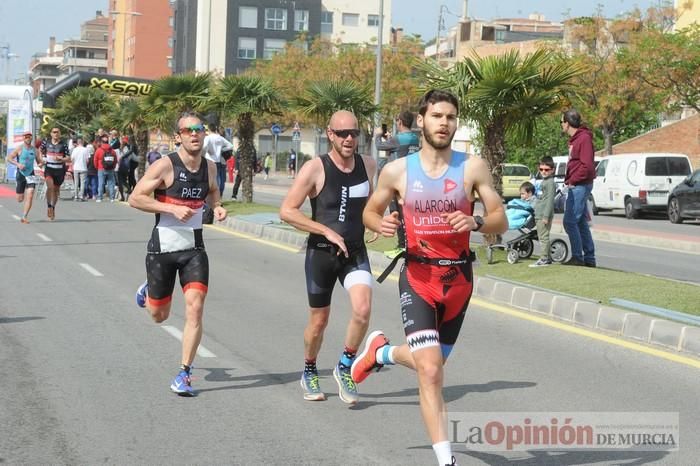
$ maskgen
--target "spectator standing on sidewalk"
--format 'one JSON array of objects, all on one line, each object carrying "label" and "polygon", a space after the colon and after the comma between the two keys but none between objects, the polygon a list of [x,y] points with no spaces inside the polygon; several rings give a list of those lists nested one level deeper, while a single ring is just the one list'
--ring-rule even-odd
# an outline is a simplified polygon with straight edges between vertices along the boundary
[{"label": "spectator standing on sidewalk", "polygon": [[266,180],[268,179],[270,170],[272,165],[272,158],[270,153],[268,151],[265,156],[263,164],[263,168],[265,173],[264,178]]},{"label": "spectator standing on sidewalk", "polygon": [[226,160],[223,159],[221,153],[226,150],[233,150],[233,145],[220,134],[219,134],[217,125],[211,124],[209,126],[210,133],[205,137],[203,145],[204,153],[205,158],[215,163],[217,170],[217,183],[219,188],[220,196],[223,196],[226,179]]},{"label": "spectator standing on sidewalk", "polygon": [[85,145],[84,139],[81,137],[77,137],[77,146],[71,151],[71,158],[73,166],[74,186],[74,201],[83,201],[85,196],[87,175],[88,175],[88,166],[87,164],[90,157],[90,151]]},{"label": "spectator standing on sidewalk", "polygon": [[115,151],[110,144],[107,136],[102,136],[100,147],[96,151],[94,158],[94,162],[97,169],[98,179],[98,189],[96,202],[101,202],[104,194],[106,184],[110,201],[113,202],[115,198],[115,185],[116,179],[115,170],[117,166],[118,157]]},{"label": "spectator standing on sidewalk", "polygon": [[568,189],[566,204],[563,223],[571,245],[571,258],[564,265],[596,267],[595,248],[587,217],[587,202],[591,194],[593,183],[595,177],[594,150],[591,130],[584,125],[580,114],[576,109],[570,109],[563,113],[560,122],[563,132],[569,136],[569,156],[564,183]]}]

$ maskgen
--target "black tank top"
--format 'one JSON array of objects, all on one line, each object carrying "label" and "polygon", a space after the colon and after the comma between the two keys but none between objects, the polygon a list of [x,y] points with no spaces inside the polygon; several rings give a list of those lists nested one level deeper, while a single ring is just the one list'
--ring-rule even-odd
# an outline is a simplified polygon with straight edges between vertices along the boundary
[{"label": "black tank top", "polygon": [[155,253],[180,251],[192,249],[203,249],[202,230],[202,223],[203,207],[209,191],[208,166],[206,159],[202,158],[197,172],[192,172],[187,169],[178,154],[174,152],[167,155],[173,166],[173,184],[163,189],[154,190],[155,197],[158,201],[178,205],[186,205],[197,212],[184,223],[171,214],[156,214],[156,221],[148,247],[148,252]]},{"label": "black tank top", "polygon": [[[358,154],[354,155],[355,165],[353,171],[346,174],[336,167],[328,154],[323,154],[320,158],[323,165],[325,176],[325,181],[320,193],[314,198],[310,199],[312,210],[312,219],[330,228],[341,236],[345,242],[363,242],[364,234],[364,227],[362,219],[362,213],[368,199],[370,188],[368,177],[362,157]],[[323,236],[311,234],[308,241],[327,241]]]}]

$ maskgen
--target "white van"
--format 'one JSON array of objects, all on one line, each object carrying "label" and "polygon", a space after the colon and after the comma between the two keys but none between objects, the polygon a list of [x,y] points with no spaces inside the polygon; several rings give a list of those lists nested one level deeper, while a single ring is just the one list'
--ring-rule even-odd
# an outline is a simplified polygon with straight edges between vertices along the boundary
[{"label": "white van", "polygon": [[592,195],[594,206],[594,213],[606,209],[624,209],[627,218],[637,218],[645,211],[664,211],[667,207],[668,196],[671,189],[683,181],[692,171],[691,163],[687,156],[682,154],[656,153],[635,153],[608,156],[600,162],[596,170],[596,178],[593,185]]}]

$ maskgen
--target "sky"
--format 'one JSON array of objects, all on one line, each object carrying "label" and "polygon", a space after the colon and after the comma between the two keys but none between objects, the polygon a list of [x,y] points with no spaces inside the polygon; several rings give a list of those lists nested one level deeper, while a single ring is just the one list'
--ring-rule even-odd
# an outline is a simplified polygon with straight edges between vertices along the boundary
[{"label": "sky", "polygon": [[[96,10],[108,11],[108,0],[0,0],[0,16],[3,20],[3,26],[0,30],[0,53],[4,58],[8,44],[10,53],[20,55],[9,60],[9,75],[12,80],[19,74],[26,73],[32,55],[45,52],[48,47],[49,37],[54,35],[60,43],[63,39],[79,38],[81,22],[94,18]],[[570,16],[592,15],[598,3],[602,5],[606,16],[612,17],[636,7],[645,8],[657,4],[659,0],[601,0],[595,1],[563,0],[468,0],[468,16],[486,20],[507,17],[525,17],[534,12],[544,14],[547,20],[558,21]],[[405,34],[420,34],[425,41],[436,36],[440,5],[445,5],[449,11],[445,16],[445,25],[447,29],[456,24],[462,8],[462,0],[392,0],[393,27],[403,27]],[[8,72],[8,60],[0,59],[0,82],[4,82]]]}]

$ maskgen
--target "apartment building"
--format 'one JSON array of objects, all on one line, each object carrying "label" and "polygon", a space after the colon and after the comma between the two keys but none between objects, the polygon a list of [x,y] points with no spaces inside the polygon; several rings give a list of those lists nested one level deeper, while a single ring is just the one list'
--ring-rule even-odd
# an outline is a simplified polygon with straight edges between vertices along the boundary
[{"label": "apartment building", "polygon": [[82,71],[101,73],[107,73],[107,58],[109,18],[103,15],[103,11],[97,10],[94,18],[81,24],[80,39],[70,39],[64,40],[62,45],[63,59],[61,63],[58,67],[60,71],[60,76],[69,75],[75,72]]},{"label": "apartment building", "polygon": [[170,0],[109,0],[109,28],[108,73],[118,75],[153,79],[172,74],[174,18]]},{"label": "apartment building", "polygon": [[[174,61],[174,72],[199,71],[211,71],[223,74],[237,74],[243,72],[255,59],[266,59],[284,50],[286,44],[304,34],[308,42],[319,35],[339,44],[363,44],[377,41],[379,22],[378,2],[374,0],[225,0],[173,0],[175,36]],[[389,43],[391,36],[391,0],[384,0],[384,14],[383,43]]]},{"label": "apartment building", "polygon": [[49,46],[45,53],[40,53],[34,54],[29,66],[29,84],[33,90],[33,95],[38,96],[40,93],[53,86],[57,81],[61,72],[59,68],[63,61],[63,48],[62,44],[56,42],[56,38],[53,36],[49,38]]}]

